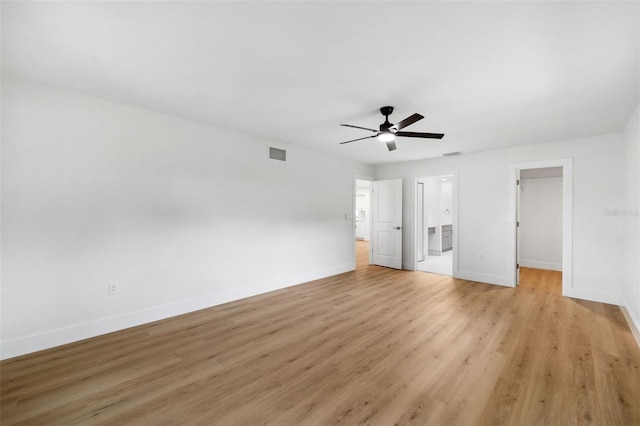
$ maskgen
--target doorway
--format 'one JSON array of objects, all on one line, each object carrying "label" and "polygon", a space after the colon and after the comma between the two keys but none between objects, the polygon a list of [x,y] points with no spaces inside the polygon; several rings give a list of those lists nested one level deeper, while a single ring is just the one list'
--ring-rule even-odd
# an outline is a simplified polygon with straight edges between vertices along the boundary
[{"label": "doorway", "polygon": [[[518,280],[519,286],[524,276],[545,271],[562,271],[562,182],[563,168],[556,167],[521,169],[519,175],[517,204],[517,237],[518,241],[517,250]],[[561,295],[561,280],[554,280],[558,287],[557,293]]]},{"label": "doorway", "polygon": [[520,271],[522,267],[558,271],[562,271],[562,295],[571,296],[572,286],[572,159],[553,160],[514,164],[510,165],[511,185],[509,204],[510,215],[513,219],[513,240],[512,256],[514,276],[513,286],[519,285]]},{"label": "doorway", "polygon": [[[402,193],[403,181],[399,178],[395,179],[377,180],[364,177],[354,177],[353,204],[353,214],[346,214],[345,219],[351,218],[353,222],[354,258],[354,265],[356,269],[362,262],[358,262],[358,255],[363,260],[362,247],[368,246],[368,264],[383,266],[402,270],[402,208],[403,200]],[[370,201],[366,203],[367,195]],[[370,214],[366,215],[368,207]]]},{"label": "doorway", "polygon": [[454,191],[455,175],[451,171],[431,176],[419,177],[416,182],[416,269],[421,271],[451,276],[453,275],[455,248],[454,242],[457,238],[455,226],[455,200]]},{"label": "doorway", "polygon": [[354,213],[355,241],[355,263],[356,269],[367,266],[370,262],[370,251],[371,229],[371,213],[372,209],[371,200],[372,187],[373,183],[371,180],[359,179],[355,178],[355,185]]},{"label": "doorway", "polygon": [[522,267],[558,271],[562,271],[562,167],[551,167],[549,168],[526,169],[520,170],[518,222],[519,222],[519,235],[518,264]]}]

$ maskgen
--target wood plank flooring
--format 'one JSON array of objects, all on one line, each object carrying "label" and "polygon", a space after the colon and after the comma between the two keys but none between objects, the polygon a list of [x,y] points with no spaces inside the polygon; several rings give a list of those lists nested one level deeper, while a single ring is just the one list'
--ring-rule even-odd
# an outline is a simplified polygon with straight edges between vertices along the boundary
[{"label": "wood plank flooring", "polygon": [[524,268],[521,287],[514,289],[476,283],[420,272],[399,271],[367,265],[367,248],[359,248],[356,271],[1,362],[1,424],[122,425],[335,425],[339,424],[404,425],[640,425],[640,352],[618,307],[566,298],[560,295],[561,273]]}]

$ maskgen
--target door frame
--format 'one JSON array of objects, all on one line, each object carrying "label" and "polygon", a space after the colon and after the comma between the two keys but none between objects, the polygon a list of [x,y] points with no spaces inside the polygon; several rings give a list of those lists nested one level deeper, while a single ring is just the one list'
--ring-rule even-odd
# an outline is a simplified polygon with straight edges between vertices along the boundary
[{"label": "door frame", "polygon": [[418,204],[417,200],[418,186],[418,180],[422,178],[445,176],[452,176],[452,231],[453,235],[452,242],[452,277],[457,277],[458,273],[458,239],[459,235],[458,228],[458,169],[442,170],[421,173],[413,176],[413,229],[411,233],[412,243],[412,247],[411,266],[412,270],[417,270],[418,235],[417,236],[418,224]]},{"label": "door frame", "polygon": [[509,165],[509,187],[508,210],[508,267],[511,272],[512,287],[516,287],[518,278],[517,261],[517,201],[518,190],[517,179],[520,170],[556,167],[563,167],[563,177],[562,225],[562,296],[571,296],[573,289],[573,271],[572,267],[573,251],[572,243],[573,239],[573,204],[572,200],[573,182],[573,158],[564,158],[564,159],[544,160],[529,162],[513,163]]},{"label": "door frame", "polygon": [[[358,180],[371,182],[372,187],[375,179],[373,176],[362,175],[354,174],[352,184],[352,206],[350,215],[352,224],[353,263],[354,271],[356,266],[356,233],[355,229],[356,225],[355,220],[356,198],[357,194],[356,193],[356,181]],[[369,228],[371,233],[372,222],[371,213],[369,216]],[[370,197],[369,202],[369,211],[372,212],[372,197]],[[373,263],[372,262],[372,254],[370,249],[369,252],[369,264]],[[371,244],[371,241],[368,242]]]}]

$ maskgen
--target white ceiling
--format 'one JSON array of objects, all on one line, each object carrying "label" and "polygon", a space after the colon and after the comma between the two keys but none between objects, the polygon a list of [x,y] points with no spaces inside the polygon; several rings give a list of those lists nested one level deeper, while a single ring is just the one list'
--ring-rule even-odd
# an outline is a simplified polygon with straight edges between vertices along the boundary
[{"label": "white ceiling", "polygon": [[[82,93],[265,138],[375,164],[433,157],[452,151],[470,152],[620,131],[640,98],[639,61],[639,2],[401,2],[397,1],[377,2],[144,2],[2,2],[2,72]],[[405,130],[446,133],[442,141],[399,138],[394,153],[373,139],[340,146],[338,142],[370,135],[365,131],[338,126],[343,123],[375,128],[384,120],[377,109],[386,104],[397,107],[390,120],[394,123],[417,111],[427,117]]]}]

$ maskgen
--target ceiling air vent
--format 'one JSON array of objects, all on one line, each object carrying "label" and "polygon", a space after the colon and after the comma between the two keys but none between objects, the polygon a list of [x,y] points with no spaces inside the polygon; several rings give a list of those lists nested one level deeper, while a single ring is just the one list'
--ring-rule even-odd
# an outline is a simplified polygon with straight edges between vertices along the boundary
[{"label": "ceiling air vent", "polygon": [[269,147],[269,159],[274,160],[276,160],[286,162],[286,150],[281,149],[272,147]]},{"label": "ceiling air vent", "polygon": [[457,151],[453,152],[445,153],[442,155],[447,157],[449,156],[453,156],[460,155],[461,153],[460,151]]}]

